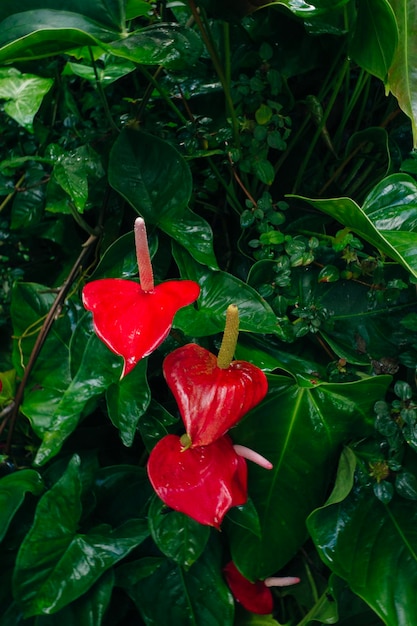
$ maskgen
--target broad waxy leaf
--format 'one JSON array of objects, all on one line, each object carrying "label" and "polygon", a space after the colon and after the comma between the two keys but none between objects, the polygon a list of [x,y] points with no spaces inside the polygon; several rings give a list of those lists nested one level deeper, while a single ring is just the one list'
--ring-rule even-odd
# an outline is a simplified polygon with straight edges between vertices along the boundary
[{"label": "broad waxy leaf", "polygon": [[83,303],[86,309],[92,311],[95,331],[108,348],[125,359],[121,377],[126,376],[142,358],[152,353],[166,338],[169,334],[174,316],[178,309],[195,301],[200,292],[198,284],[192,281],[167,281],[155,286],[151,292],[143,291],[139,283],[122,279],[101,279],[87,284],[83,289]]},{"label": "broad waxy leaf", "polygon": [[[221,573],[221,564],[219,552],[211,541],[208,548],[189,570],[185,571],[169,559],[160,559],[159,562],[149,563],[148,572],[144,575],[146,568],[134,562],[122,567],[126,572],[124,587],[140,612],[146,626],[153,626],[161,624],[165,626],[233,626],[234,604],[232,595],[227,586]],[[137,578],[135,574],[136,566],[138,570]]]},{"label": "broad waxy leaf", "polygon": [[25,616],[54,613],[87,592],[103,573],[120,560],[147,537],[148,532],[146,520],[132,520],[115,529],[105,525],[90,530],[85,534],[78,534],[78,527],[82,511],[81,502],[80,459],[76,454],[70,462],[63,476],[41,499],[38,504],[33,524],[20,547],[16,561],[13,584],[15,597],[23,608]]},{"label": "broad waxy leaf", "polygon": [[338,451],[341,445],[356,435],[363,437],[372,430],[374,402],[383,397],[390,380],[390,376],[380,376],[349,383],[319,383],[313,378],[299,378],[298,384],[288,376],[270,375],[268,379],[269,389],[267,397],[233,431],[234,442],[253,448],[273,463],[273,469],[268,472],[255,465],[250,464],[248,491],[258,511],[261,525],[262,537],[259,541],[255,535],[235,525],[230,536],[232,557],[241,572],[250,580],[263,579],[274,574],[284,566],[306,539],[305,517],[323,501]]},{"label": "broad waxy leaf", "polygon": [[187,206],[192,193],[192,181],[189,167],[179,152],[169,144],[157,137],[130,129],[125,129],[120,133],[111,150],[109,164],[109,181],[112,187],[122,195],[144,219],[148,225],[155,225],[187,249],[196,260],[213,268],[218,268],[212,246],[212,230],[206,221],[189,210]]},{"label": "broad waxy leaf", "polygon": [[3,0],[0,6],[0,19],[2,20],[18,12],[43,9],[64,10],[84,15],[94,20],[115,28],[123,28],[124,24],[124,10],[125,0],[91,0],[87,3],[83,0],[20,0],[17,12],[17,6],[14,0]]},{"label": "broad waxy leaf", "polygon": [[[371,486],[366,487],[363,481],[354,480],[355,463],[344,464],[346,471],[338,475],[334,491],[326,504],[312,513],[308,520],[308,528],[322,559],[331,570],[348,582],[350,588],[370,605],[387,626],[408,626],[417,620],[417,600],[413,583],[417,574],[417,515],[414,503],[395,496],[388,505],[384,505],[374,496]],[[389,576],[381,576],[381,562],[389,573]]]},{"label": "broad waxy leaf", "polygon": [[112,570],[109,570],[99,578],[99,579],[88,591],[79,598],[52,615],[42,615],[37,618],[36,626],[73,626],[77,624],[81,626],[100,626],[105,614],[111,599],[114,581],[114,574]]},{"label": "broad waxy leaf", "polygon": [[261,581],[251,582],[241,574],[231,560],[223,569],[227,582],[236,600],[242,604],[247,610],[257,614],[264,615],[271,614],[273,609],[273,599],[271,590]]},{"label": "broad waxy leaf", "polygon": [[206,446],[223,435],[243,417],[246,413],[263,399],[267,392],[268,385],[265,374],[259,368],[245,361],[232,361],[227,369],[221,369],[217,364],[217,357],[207,350],[195,344],[188,344],[170,353],[165,359],[163,365],[164,376],[178,404],[183,421],[192,446]]},{"label": "broad waxy leaf", "polygon": [[362,0],[357,6],[357,18],[354,33],[349,46],[349,55],[358,65],[379,78],[385,81],[395,53],[398,42],[398,31],[395,16],[388,0]]},{"label": "broad waxy leaf", "polygon": [[207,446],[185,448],[177,435],[166,435],[156,445],[151,452],[147,466],[149,478],[157,494],[166,505],[191,517],[199,523],[213,526],[219,528],[227,512],[231,507],[244,504],[247,498],[247,470],[246,461],[235,452],[230,438],[226,435]]},{"label": "broad waxy leaf", "polygon": [[399,31],[398,44],[394,58],[388,73],[388,79],[387,88],[394,94],[398,101],[401,108],[411,120],[414,143],[414,148],[417,148],[417,7],[415,3],[404,0],[388,0],[391,6],[395,15]]},{"label": "broad waxy leaf", "polygon": [[188,307],[179,312],[175,320],[174,326],[182,330],[189,335],[196,337],[215,334],[224,330],[225,311],[230,304],[235,304],[239,311],[239,330],[257,333],[271,333],[281,335],[276,316],[271,308],[259,294],[251,287],[231,274],[221,271],[214,271],[195,262],[186,251],[176,246],[174,250],[174,257],[183,278],[194,280],[200,285],[200,296],[196,307]]},{"label": "broad waxy leaf", "polygon": [[43,99],[54,83],[53,79],[44,78],[31,74],[23,74],[15,68],[8,68],[6,69],[0,69],[0,99],[5,99],[4,111],[18,123],[30,132],[33,132],[33,120],[41,105]]},{"label": "broad waxy leaf", "polygon": [[42,465],[58,453],[67,437],[74,431],[77,426],[81,416],[89,401],[104,393],[109,386],[120,378],[121,364],[96,336],[92,334],[87,341],[80,365],[74,377],[58,402],[54,404],[52,413],[49,417],[48,423],[42,422],[41,428],[37,429],[36,423],[32,424],[34,428],[43,439],[34,461],[35,465]]},{"label": "broad waxy leaf", "polygon": [[148,517],[150,530],[155,543],[162,553],[184,568],[189,569],[201,555],[206,545],[210,535],[210,527],[200,524],[190,517],[179,512],[166,509],[165,505],[161,502],[159,498],[154,497],[148,511]]},{"label": "broad waxy leaf", "polygon": [[36,471],[29,469],[24,469],[3,477],[0,481],[0,541],[2,541],[6,533],[10,523],[14,515],[22,503],[27,491],[35,495],[40,495],[44,489],[44,485],[41,477]]},{"label": "broad waxy leaf", "polygon": [[314,207],[328,214],[394,260],[398,262],[417,278],[417,184],[411,177],[405,174],[393,174],[382,181],[369,193],[361,208],[351,198],[340,198],[317,200],[303,198]]}]

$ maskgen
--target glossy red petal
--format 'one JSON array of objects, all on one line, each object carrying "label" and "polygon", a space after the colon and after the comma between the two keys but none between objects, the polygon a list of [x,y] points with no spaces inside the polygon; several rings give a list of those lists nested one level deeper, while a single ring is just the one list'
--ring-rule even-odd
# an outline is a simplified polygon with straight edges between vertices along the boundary
[{"label": "glossy red petal", "polygon": [[209,351],[195,344],[187,344],[169,354],[164,361],[163,370],[167,383],[176,399],[188,434],[194,446],[207,445],[223,435],[243,417],[246,413],[263,399],[267,392],[268,384],[265,374],[257,367],[245,361],[233,361],[228,369],[220,369],[217,365],[217,358]]},{"label": "glossy red petal", "polygon": [[159,284],[150,292],[144,292],[137,282],[121,279],[102,279],[85,284],[82,295],[85,308],[93,313],[93,320],[95,331],[102,341],[115,353],[123,357],[124,361],[123,377],[131,371],[140,359],[150,354],[161,344],[170,332],[174,315],[181,308],[190,304],[198,298],[200,290],[198,284],[192,281],[169,281]]},{"label": "glossy red petal", "polygon": [[236,600],[246,609],[254,613],[264,615],[272,613],[273,607],[273,597],[269,588],[265,586],[264,581],[258,581],[253,583],[243,576],[238,570],[233,562],[229,562],[225,567],[223,571],[229,586]]},{"label": "glossy red petal", "polygon": [[234,452],[232,442],[228,436],[224,436],[208,446],[183,449],[179,436],[167,435],[152,449],[147,465],[148,475],[152,485],[157,494],[166,505],[191,517],[202,524],[209,525],[219,528],[226,513],[231,507],[243,504],[247,501],[247,468],[245,460]]}]

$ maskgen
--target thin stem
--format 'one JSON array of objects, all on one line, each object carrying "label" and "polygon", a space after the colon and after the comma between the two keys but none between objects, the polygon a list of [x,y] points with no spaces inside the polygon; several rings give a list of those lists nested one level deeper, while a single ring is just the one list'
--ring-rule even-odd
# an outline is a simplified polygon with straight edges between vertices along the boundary
[{"label": "thin stem", "polygon": [[139,65],[138,68],[143,74],[146,78],[160,94],[166,103],[180,120],[183,124],[187,124],[188,120],[187,119],[178,108],[172,101],[167,93],[160,85],[154,77],[143,65]]},{"label": "thin stem", "polygon": [[232,361],[236,347],[239,330],[239,322],[238,307],[232,304],[227,308],[226,317],[225,328],[221,345],[217,359],[217,366],[221,369],[228,369]]},{"label": "thin stem", "polygon": [[134,226],[135,240],[137,260],[139,273],[140,283],[142,290],[146,292],[150,292],[154,290],[154,281],[153,272],[149,250],[145,223],[142,217],[138,217],[135,221]]},{"label": "thin stem", "polygon": [[0,205],[0,212],[4,209],[16,193],[20,185],[24,180],[26,175],[26,173],[24,173],[19,179],[16,184],[14,189],[11,193],[7,195]]},{"label": "thin stem", "polygon": [[102,84],[98,75],[96,64],[92,50],[90,46],[88,48],[93,69],[95,77],[96,85],[98,91],[102,102],[105,113],[111,127],[119,133],[120,130],[114,121],[112,116],[104,90]]},{"label": "thin stem", "polygon": [[41,349],[63,303],[80,268],[89,254],[98,237],[97,235],[91,235],[84,245],[68,276],[62,285],[53,304],[46,317],[31,353],[21,381],[16,393],[13,409],[10,414],[9,427],[7,441],[5,449],[5,454],[10,454],[14,430],[27,383],[32,370]]}]

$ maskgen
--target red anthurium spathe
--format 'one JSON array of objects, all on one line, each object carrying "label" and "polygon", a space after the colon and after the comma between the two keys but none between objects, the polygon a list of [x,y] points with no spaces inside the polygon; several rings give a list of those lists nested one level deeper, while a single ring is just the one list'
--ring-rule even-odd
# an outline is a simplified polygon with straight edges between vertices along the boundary
[{"label": "red anthurium spathe", "polygon": [[273,597],[270,588],[274,586],[283,587],[299,583],[300,579],[295,577],[274,577],[268,578],[263,581],[252,582],[243,576],[232,561],[227,564],[223,570],[228,584],[236,600],[246,609],[254,613],[264,615],[272,613],[273,607]]},{"label": "red anthurium spathe", "polygon": [[209,525],[219,528],[226,513],[231,507],[244,504],[247,499],[247,468],[245,459],[237,454],[229,437],[224,436],[207,446],[195,447],[184,447],[182,439],[175,435],[166,435],[156,445],[151,452],[147,467],[149,479],[154,489],[163,502],[174,510],[187,514],[201,524]]},{"label": "red anthurium spathe", "polygon": [[85,308],[93,313],[93,323],[97,336],[115,353],[123,357],[124,363],[122,377],[129,373],[141,358],[147,356],[157,348],[169,334],[175,314],[179,309],[192,303],[198,298],[200,291],[199,285],[192,281],[168,281],[155,286],[152,271],[147,243],[145,226],[142,218],[137,218],[135,225],[135,237],[140,279],[140,283],[123,279],[102,279],[88,283],[83,290],[82,297]]},{"label": "red anthurium spathe", "polygon": [[[225,367],[220,367],[221,349],[218,357],[207,350],[195,344],[187,344],[169,354],[165,359],[163,365],[164,376],[176,400],[192,446],[200,446],[209,444],[223,435],[243,417],[248,411],[259,403],[267,393],[268,385],[266,377],[262,370],[248,362],[226,360]],[[231,353],[233,353],[237,337],[237,333],[231,343]],[[226,321],[225,337],[227,337],[228,326]]]}]

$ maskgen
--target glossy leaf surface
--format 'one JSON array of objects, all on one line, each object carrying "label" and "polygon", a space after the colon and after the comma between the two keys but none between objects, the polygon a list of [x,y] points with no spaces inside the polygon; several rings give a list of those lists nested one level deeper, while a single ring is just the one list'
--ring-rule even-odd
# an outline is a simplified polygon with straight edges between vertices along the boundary
[{"label": "glossy leaf surface", "polygon": [[319,200],[304,199],[314,207],[330,215],[340,223],[351,229],[358,235],[373,245],[379,250],[402,265],[417,278],[417,185],[411,177],[405,174],[393,174],[374,187],[365,200],[363,206],[359,207],[351,198],[343,198]]},{"label": "glossy leaf surface", "polygon": [[157,494],[166,505],[191,517],[200,523],[219,528],[227,511],[234,506],[244,504],[247,498],[247,491],[246,487],[247,473],[246,461],[236,453],[229,437],[224,436],[208,446],[184,449],[179,437],[175,435],[167,435],[156,444],[150,455],[147,468],[150,481]]},{"label": "glossy leaf surface", "polygon": [[[326,504],[312,513],[308,520],[308,527],[322,559],[331,570],[347,581],[351,589],[368,603],[386,625],[393,626],[407,626],[417,620],[417,603],[413,581],[417,574],[417,535],[416,526],[417,518],[414,504],[397,496],[387,505],[382,504],[374,495],[371,486],[366,486],[353,478],[354,465],[350,464],[350,471],[338,476],[334,491]],[[385,563],[390,576],[381,576],[380,563]],[[354,487],[349,491],[349,483]]]},{"label": "glossy leaf surface", "polygon": [[98,579],[107,570],[143,541],[148,534],[147,523],[142,520],[132,520],[115,529],[105,525],[90,529],[86,534],[77,534],[82,511],[81,502],[80,459],[75,455],[70,462],[66,471],[59,481],[42,497],[38,504],[33,525],[22,543],[17,557],[14,575],[14,593],[26,616],[54,613],[86,592]]},{"label": "glossy leaf surface", "polygon": [[162,553],[184,568],[189,569],[197,560],[201,555],[206,545],[210,535],[210,527],[200,524],[190,517],[177,511],[168,510],[158,497],[154,497],[148,511],[148,517],[150,530],[155,543]]},{"label": "glossy leaf surface", "polygon": [[349,46],[349,54],[356,63],[370,73],[385,81],[395,53],[398,42],[398,31],[395,16],[388,0],[363,0],[357,7],[357,18],[353,36]]},{"label": "glossy leaf surface", "polygon": [[0,99],[5,100],[4,111],[22,126],[33,132],[33,120],[41,105],[43,99],[53,85],[54,79],[44,78],[31,74],[23,74],[14,68],[0,69]]},{"label": "glossy leaf surface", "polygon": [[417,10],[415,3],[402,0],[388,0],[394,12],[397,22],[399,33],[399,40],[397,50],[388,74],[388,87],[397,98],[401,108],[410,118],[413,131],[414,149],[417,145],[417,40],[416,36]]},{"label": "glossy leaf surface", "polygon": [[24,500],[25,493],[29,492],[35,495],[40,495],[44,488],[43,480],[36,470],[24,469],[3,477],[0,479],[0,541],[2,541],[12,519],[14,515]]},{"label": "glossy leaf surface", "polygon": [[351,383],[319,383],[313,379],[299,378],[298,385],[290,376],[268,376],[269,388],[267,398],[250,413],[236,428],[233,434],[234,442],[253,448],[273,463],[273,469],[268,472],[250,463],[248,491],[257,509],[260,518],[262,538],[257,541],[256,536],[240,527],[234,527],[230,539],[233,560],[244,575],[252,580],[263,579],[274,574],[284,566],[306,539],[305,517],[323,501],[340,445],[357,434],[361,437],[371,430],[373,422],[373,403],[383,396],[390,381],[388,376],[374,377]]},{"label": "glossy leaf surface", "polygon": [[232,361],[227,369],[220,369],[217,364],[217,357],[207,350],[195,344],[188,344],[170,353],[165,359],[163,365],[164,376],[177,402],[187,433],[191,440],[192,446],[206,446],[223,435],[243,417],[246,413],[263,399],[267,392],[268,385],[265,374],[259,368],[245,361]]},{"label": "glossy leaf surface", "polygon": [[234,604],[232,595],[225,582],[220,569],[220,561],[217,546],[210,546],[189,570],[185,571],[169,559],[161,559],[156,563],[149,563],[153,570],[147,572],[140,562],[134,562],[123,567],[124,575],[123,585],[140,612],[143,620],[147,626],[162,624],[166,626],[233,626]]},{"label": "glossy leaf surface", "polygon": [[95,331],[100,338],[114,353],[123,357],[124,365],[121,377],[126,376],[142,358],[152,353],[168,336],[175,313],[182,307],[190,304],[196,300],[199,294],[199,285],[191,281],[168,281],[155,286],[152,292],[145,292],[138,283],[121,279],[104,279],[88,283],[83,290],[83,303],[86,309],[92,312]]},{"label": "glossy leaf surface", "polygon": [[179,152],[169,144],[156,137],[130,129],[122,131],[114,144],[110,154],[109,169],[109,181],[113,188],[123,196],[144,219],[147,224],[157,226],[186,248],[196,260],[214,268],[218,268],[212,245],[212,232],[208,223],[188,209],[188,204],[192,190],[192,181],[189,167]]},{"label": "glossy leaf surface", "polygon": [[221,271],[213,271],[194,261],[186,251],[176,247],[174,251],[174,257],[180,269],[181,275],[184,279],[195,280],[200,286],[200,296],[196,308],[186,307],[176,316],[175,326],[181,329],[189,335],[197,337],[222,332],[224,328],[225,312],[229,304],[235,304],[239,311],[239,327],[241,331],[261,333],[272,333],[280,335],[280,331],[276,316],[269,305],[265,301],[253,288],[231,274]]},{"label": "glossy leaf surface", "polygon": [[[65,7],[66,10],[84,15],[94,20],[115,28],[121,28],[124,24],[124,6],[125,2],[122,0],[89,0],[88,4],[81,0],[21,0],[18,7],[19,12],[43,9],[52,9],[57,10]],[[16,3],[12,0],[5,0],[1,3],[0,10],[0,19],[2,20],[18,12],[17,11]]]}]

